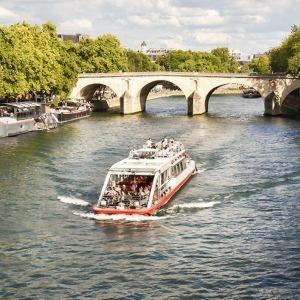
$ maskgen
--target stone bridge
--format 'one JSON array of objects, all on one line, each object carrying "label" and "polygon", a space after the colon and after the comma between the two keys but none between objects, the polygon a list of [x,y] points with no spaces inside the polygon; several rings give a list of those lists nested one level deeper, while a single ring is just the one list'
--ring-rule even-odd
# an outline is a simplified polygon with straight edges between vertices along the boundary
[{"label": "stone bridge", "polygon": [[[84,97],[90,101],[96,89],[102,86],[107,86],[115,93],[120,102],[120,109],[122,114],[130,114],[145,111],[147,96],[152,88],[158,84],[165,82],[169,82],[177,86],[182,92],[187,100],[187,111],[189,115],[193,115],[202,114],[208,111],[209,98],[217,88],[230,84],[237,84],[253,88],[259,92],[263,98],[265,109],[265,114],[270,115],[280,115],[284,113],[283,108],[285,100],[290,93],[300,88],[300,78],[286,76],[264,75],[227,74],[204,73],[164,72],[149,72],[121,73],[102,73],[80,74],[76,85],[71,94],[72,98]],[[296,108],[300,107],[298,102]]]}]

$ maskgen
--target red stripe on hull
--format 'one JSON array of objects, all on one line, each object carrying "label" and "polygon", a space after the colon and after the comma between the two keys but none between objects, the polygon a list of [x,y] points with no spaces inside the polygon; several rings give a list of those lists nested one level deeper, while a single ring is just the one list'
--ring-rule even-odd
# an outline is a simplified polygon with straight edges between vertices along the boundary
[{"label": "red stripe on hull", "polygon": [[193,174],[194,170],[172,190],[165,196],[160,199],[158,203],[154,205],[150,208],[144,209],[117,209],[111,208],[113,209],[107,208],[103,208],[93,207],[93,212],[96,214],[126,214],[130,215],[134,214],[141,215],[152,215],[156,213],[161,207],[168,203],[168,202],[177,191],[188,181]]}]

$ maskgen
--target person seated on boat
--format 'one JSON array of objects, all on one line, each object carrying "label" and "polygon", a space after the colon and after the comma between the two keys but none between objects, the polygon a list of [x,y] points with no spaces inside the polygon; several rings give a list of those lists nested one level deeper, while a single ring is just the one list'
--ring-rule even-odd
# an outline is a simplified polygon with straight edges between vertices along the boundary
[{"label": "person seated on boat", "polygon": [[124,190],[121,190],[120,195],[120,201],[124,202],[125,201],[127,200],[127,195]]},{"label": "person seated on boat", "polygon": [[147,194],[144,190],[145,189],[141,186],[139,189],[139,195],[142,200]]},{"label": "person seated on boat", "polygon": [[121,194],[121,187],[118,185],[116,185],[115,190],[117,193],[119,197]]},{"label": "person seated on boat", "polygon": [[133,196],[133,192],[132,191],[128,191],[127,196],[127,201],[131,202],[130,201],[132,200]]},{"label": "person seated on boat", "polygon": [[143,180],[143,177],[139,175],[135,177],[135,181],[140,184]]},{"label": "person seated on boat", "polygon": [[104,196],[107,197],[111,197],[112,195],[111,191],[111,187],[109,185],[105,191]]},{"label": "person seated on boat", "polygon": [[111,187],[115,188],[116,187],[116,183],[113,179],[111,182]]},{"label": "person seated on boat", "polygon": [[126,192],[127,189],[125,184],[123,183],[121,187],[121,190],[125,192]]},{"label": "person seated on boat", "polygon": [[146,144],[147,148],[151,148],[152,146],[152,141],[150,137],[146,142]]},{"label": "person seated on boat", "polygon": [[168,140],[165,136],[162,141],[162,148],[165,149],[168,147]]},{"label": "person seated on boat", "polygon": [[129,153],[129,158],[134,158],[135,156],[135,149],[132,149]]},{"label": "person seated on boat", "polygon": [[148,196],[150,194],[150,190],[148,185],[146,185],[143,190],[145,196]]},{"label": "person seated on boat", "polygon": [[110,193],[112,200],[112,201],[114,204],[114,205],[118,203],[120,198],[118,193],[117,192],[114,188],[112,188]]},{"label": "person seated on boat", "polygon": [[135,179],[131,184],[130,189],[134,194],[137,190],[137,185],[135,181]]}]

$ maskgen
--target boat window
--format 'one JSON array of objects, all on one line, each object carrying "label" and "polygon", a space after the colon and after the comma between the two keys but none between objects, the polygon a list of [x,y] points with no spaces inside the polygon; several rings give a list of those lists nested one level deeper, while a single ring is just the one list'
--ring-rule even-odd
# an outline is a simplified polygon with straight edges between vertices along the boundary
[{"label": "boat window", "polygon": [[180,167],[180,172],[182,172],[184,168],[183,167],[183,162],[181,161],[179,165]]},{"label": "boat window", "polygon": [[178,176],[186,167],[186,161],[184,160],[180,162],[173,166],[171,172],[172,176]]},{"label": "boat window", "polygon": [[167,170],[165,171],[161,174],[161,182],[162,184],[166,182],[164,181],[166,181],[168,176],[167,175]]}]

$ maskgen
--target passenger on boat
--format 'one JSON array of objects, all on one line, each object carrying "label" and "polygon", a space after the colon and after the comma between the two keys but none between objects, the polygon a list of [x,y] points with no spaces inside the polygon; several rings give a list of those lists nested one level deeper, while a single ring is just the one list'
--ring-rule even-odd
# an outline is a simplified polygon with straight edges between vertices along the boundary
[{"label": "passenger on boat", "polygon": [[142,186],[140,186],[139,191],[140,198],[141,196],[142,198],[145,194],[145,193]]},{"label": "passenger on boat", "polygon": [[133,181],[131,185],[131,190],[132,192],[136,192],[137,189],[137,185],[135,181]]},{"label": "passenger on boat", "polygon": [[151,148],[152,146],[152,141],[150,137],[146,142],[146,144],[147,148]]},{"label": "passenger on boat", "polygon": [[120,202],[126,202],[127,198],[127,197],[126,193],[122,190],[120,192]]},{"label": "passenger on boat", "polygon": [[145,195],[148,195],[150,192],[149,186],[147,185],[146,185],[143,190]]},{"label": "passenger on boat", "polygon": [[169,143],[168,144],[168,139],[165,137],[164,137],[161,144],[163,149],[166,149],[167,148]]},{"label": "passenger on boat", "polygon": [[116,191],[118,195],[121,195],[121,188],[118,184],[115,188],[115,192]]}]

